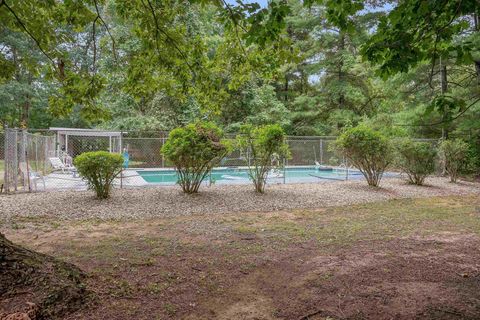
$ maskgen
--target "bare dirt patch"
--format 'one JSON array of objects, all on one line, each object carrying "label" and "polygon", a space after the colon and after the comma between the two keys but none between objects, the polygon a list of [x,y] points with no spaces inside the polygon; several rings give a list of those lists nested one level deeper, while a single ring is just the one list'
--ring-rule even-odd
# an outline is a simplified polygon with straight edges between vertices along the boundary
[{"label": "bare dirt patch", "polygon": [[480,217],[477,212],[480,202],[477,196],[418,198],[309,210],[291,210],[265,213],[255,212],[218,215],[214,214],[118,221],[79,220],[65,221],[59,225],[54,217],[40,220],[20,218],[4,224],[1,231],[11,240],[78,265],[88,275],[86,287],[97,295],[95,300],[65,319],[357,319],[480,319]]}]

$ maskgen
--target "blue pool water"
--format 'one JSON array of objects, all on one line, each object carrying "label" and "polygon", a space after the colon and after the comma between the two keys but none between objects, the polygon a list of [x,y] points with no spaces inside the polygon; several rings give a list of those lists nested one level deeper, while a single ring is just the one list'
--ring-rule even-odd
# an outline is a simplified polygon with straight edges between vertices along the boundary
[{"label": "blue pool water", "polygon": [[[345,169],[323,168],[312,167],[288,167],[283,170],[271,172],[268,178],[269,182],[274,183],[313,182],[323,180],[346,180],[347,177]],[[227,183],[231,184],[238,183],[249,183],[248,169],[244,168],[219,168],[212,170],[210,178],[205,179],[217,183]],[[158,184],[175,184],[177,180],[177,173],[173,170],[160,169],[162,170],[137,170],[138,175],[142,177],[147,183]],[[361,175],[360,171],[353,170],[349,170],[348,175],[348,179],[358,179]]]}]

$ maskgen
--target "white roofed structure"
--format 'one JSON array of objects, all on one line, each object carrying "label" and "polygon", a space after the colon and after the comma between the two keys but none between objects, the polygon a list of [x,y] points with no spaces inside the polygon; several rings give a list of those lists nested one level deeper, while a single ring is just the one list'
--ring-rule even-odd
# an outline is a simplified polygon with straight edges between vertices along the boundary
[{"label": "white roofed structure", "polygon": [[57,155],[59,155],[63,152],[69,154],[69,137],[87,137],[98,138],[104,140],[108,140],[108,151],[117,153],[121,152],[122,148],[122,135],[126,132],[116,131],[111,131],[95,129],[73,128],[51,127],[49,129],[56,134]]}]

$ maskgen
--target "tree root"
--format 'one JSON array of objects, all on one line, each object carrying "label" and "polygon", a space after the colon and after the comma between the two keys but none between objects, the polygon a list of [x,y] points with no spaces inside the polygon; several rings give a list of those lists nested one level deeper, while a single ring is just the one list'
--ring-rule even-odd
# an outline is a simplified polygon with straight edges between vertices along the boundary
[{"label": "tree root", "polygon": [[[0,232],[0,300],[4,310],[0,310],[5,315],[17,312],[25,313],[25,310],[17,310],[19,305],[35,307],[35,315],[32,319],[54,319],[59,318],[80,308],[85,302],[89,294],[84,284],[85,274],[75,265],[61,261],[51,256],[36,252],[15,244],[8,240]],[[6,315],[2,318],[9,319]]]}]

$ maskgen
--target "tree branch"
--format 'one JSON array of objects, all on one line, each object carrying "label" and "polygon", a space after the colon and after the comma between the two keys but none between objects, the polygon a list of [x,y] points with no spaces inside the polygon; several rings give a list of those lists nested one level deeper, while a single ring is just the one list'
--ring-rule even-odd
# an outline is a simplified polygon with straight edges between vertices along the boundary
[{"label": "tree branch", "polygon": [[463,110],[453,117],[447,120],[443,120],[429,124],[415,124],[411,125],[405,124],[395,124],[396,126],[409,127],[424,127],[440,125],[446,123],[451,122],[457,119],[467,112],[470,108],[480,101],[480,98],[477,98],[476,100],[469,105]]},{"label": "tree branch", "polygon": [[92,26],[92,32],[93,50],[93,64],[92,69],[95,74],[96,72],[96,55],[97,51],[96,44],[96,23],[99,18],[98,14],[97,16],[94,20]]},{"label": "tree branch", "polygon": [[0,7],[5,6],[10,13],[14,16],[16,20],[24,30],[31,39],[33,39],[39,49],[52,63],[55,69],[57,67],[56,66],[55,62],[52,57],[48,54],[46,52],[42,47],[38,39],[28,30],[26,26],[23,22],[17,15],[13,9],[7,4],[5,0],[2,0]]},{"label": "tree branch", "polygon": [[94,0],[95,9],[97,14],[97,18],[101,21],[110,37],[112,42],[112,50],[114,57],[115,61],[117,61],[116,47],[116,43],[114,38],[110,31],[110,30],[107,24],[104,20],[102,16],[100,14],[97,2],[97,0]]},{"label": "tree branch", "polygon": [[247,30],[238,24],[238,20],[236,19],[233,11],[230,5],[224,0],[222,0],[223,3],[229,12],[230,16],[230,18],[232,21],[234,25],[235,32],[237,40],[244,55],[246,56],[246,51],[241,41],[241,39],[238,32],[238,27],[241,27],[244,32],[247,32]]},{"label": "tree branch", "polygon": [[[162,33],[174,48],[182,57],[185,63],[191,71],[195,74],[195,72],[192,66],[188,62],[186,54],[179,47],[174,39],[164,30],[159,26],[155,10],[150,0],[147,0],[148,6],[149,9],[154,21],[155,27],[155,40],[156,44],[157,52],[159,52],[159,47],[158,42],[159,32]],[[142,0],[142,4],[146,7],[143,0]]]}]

